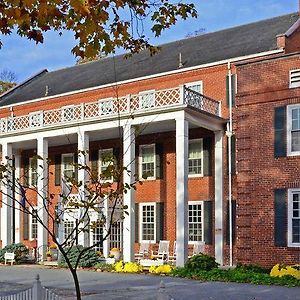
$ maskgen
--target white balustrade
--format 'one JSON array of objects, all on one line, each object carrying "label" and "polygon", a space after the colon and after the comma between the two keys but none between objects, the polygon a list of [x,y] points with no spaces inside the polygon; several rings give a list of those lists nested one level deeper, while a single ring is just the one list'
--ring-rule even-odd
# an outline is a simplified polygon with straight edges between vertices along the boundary
[{"label": "white balustrade", "polygon": [[90,120],[108,117],[113,117],[122,114],[127,114],[142,111],[149,111],[164,107],[170,107],[180,105],[187,105],[217,116],[220,116],[220,102],[205,96],[184,86],[182,97],[178,86],[177,88],[167,89],[115,98],[102,99],[98,101],[66,106],[60,108],[42,111],[33,112],[27,115],[13,117],[9,117],[0,119],[0,135],[12,132],[20,132],[28,130],[58,126],[70,124],[77,124],[84,120]]}]

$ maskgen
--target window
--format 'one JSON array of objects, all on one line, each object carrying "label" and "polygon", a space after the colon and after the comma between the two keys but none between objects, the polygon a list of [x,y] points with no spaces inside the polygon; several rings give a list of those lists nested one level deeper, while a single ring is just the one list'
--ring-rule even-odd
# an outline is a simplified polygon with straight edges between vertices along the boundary
[{"label": "window", "polygon": [[113,149],[102,149],[104,150],[99,150],[99,173],[101,177],[102,180],[108,180],[112,181],[113,180],[112,176],[105,176],[105,172],[107,168],[113,164]]},{"label": "window", "polygon": [[148,241],[155,242],[156,240],[156,214],[155,203],[142,203],[141,202],[139,211],[140,213],[139,219],[140,221],[140,240],[143,241]]},{"label": "window", "polygon": [[96,251],[101,251],[99,252],[103,253],[103,225],[101,224],[97,224],[97,226],[92,229],[92,238],[93,244],[100,243],[96,245],[95,250]]},{"label": "window", "polygon": [[203,140],[201,139],[196,139],[198,140],[193,140],[189,142],[189,152],[188,156],[189,164],[189,176],[202,176],[203,174]]},{"label": "window", "polygon": [[74,231],[73,234],[71,234],[73,230],[75,227],[75,221],[65,220],[64,223],[64,239],[66,240],[68,237],[68,243],[67,241],[66,246],[72,246],[74,241],[75,233]]},{"label": "window", "polygon": [[36,239],[37,239],[38,222],[37,219],[37,210],[36,208],[32,208],[32,215],[30,215],[31,219],[30,226],[30,238],[31,240]]},{"label": "window", "polygon": [[287,107],[287,120],[288,120],[287,124],[288,152],[289,154],[298,155],[300,154],[300,105],[291,105]]},{"label": "window", "polygon": [[72,153],[68,153],[70,154],[62,154],[62,173],[64,178],[72,178],[74,175],[75,170],[74,161],[74,154]]},{"label": "window", "polygon": [[37,159],[35,158],[30,158],[29,161],[29,182],[30,186],[35,186],[36,188],[37,184],[38,175],[37,166]]},{"label": "window", "polygon": [[290,82],[289,87],[291,88],[295,88],[300,87],[300,69],[296,69],[298,70],[291,70],[290,73]]},{"label": "window", "polygon": [[291,189],[290,191],[289,189],[288,200],[288,245],[291,246],[300,246],[300,189]]},{"label": "window", "polygon": [[115,248],[122,249],[123,243],[123,222],[122,220],[118,220],[112,224],[110,237],[109,239],[110,245],[110,249]]},{"label": "window", "polygon": [[152,144],[150,145],[141,145],[140,148],[140,168],[139,172],[141,178],[154,179],[155,179],[156,176],[155,172],[156,164],[155,145],[156,144]]},{"label": "window", "polygon": [[189,242],[201,241],[202,243],[203,239],[203,202],[201,201],[189,201],[188,208],[188,226],[189,238]]},{"label": "window", "polygon": [[139,95],[140,108],[143,109],[150,108],[155,106],[155,91],[144,91],[146,92],[141,92]]},{"label": "window", "polygon": [[199,81],[195,82],[187,83],[185,86],[188,88],[201,94],[203,94],[203,85],[202,81]]}]

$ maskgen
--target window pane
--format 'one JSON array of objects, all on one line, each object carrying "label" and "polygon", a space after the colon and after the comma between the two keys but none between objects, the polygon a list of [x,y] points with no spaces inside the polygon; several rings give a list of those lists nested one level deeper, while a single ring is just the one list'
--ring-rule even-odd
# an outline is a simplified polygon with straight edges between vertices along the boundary
[{"label": "window pane", "polygon": [[201,85],[199,84],[195,84],[197,85],[189,85],[188,88],[199,93],[201,93]]},{"label": "window pane", "polygon": [[295,243],[300,243],[300,219],[293,219],[292,222],[292,242]]},{"label": "window pane", "polygon": [[189,209],[188,213],[189,217],[188,223],[189,222],[188,226],[189,230],[189,241],[201,241],[203,240],[202,223],[203,223],[202,216],[202,205],[200,204],[189,204]]},{"label": "window pane", "polygon": [[292,151],[300,151],[300,131],[296,131],[291,133],[292,137]]},{"label": "window pane", "polygon": [[142,226],[142,240],[147,240],[154,241],[155,237],[155,209],[154,205],[150,204],[152,205],[143,205],[142,208],[142,221],[143,219]]},{"label": "window pane", "polygon": [[32,217],[31,232],[31,237],[32,239],[36,239],[37,237],[37,224],[38,226],[37,219],[37,210],[35,209],[33,209],[32,213]]},{"label": "window pane", "polygon": [[189,145],[189,174],[192,175],[202,174],[202,158],[201,160],[202,154],[202,143],[201,141],[197,141],[195,142],[190,142]]},{"label": "window pane", "polygon": [[149,146],[145,147],[142,147],[141,150],[141,157],[142,155],[141,162],[142,176],[153,177],[154,177],[155,161],[155,147],[153,146]]},{"label": "window pane", "polygon": [[102,254],[103,250],[103,225],[97,224],[97,227],[93,228],[92,235],[93,233],[93,244],[100,242],[100,244],[97,244],[95,248],[95,251],[100,251]]}]

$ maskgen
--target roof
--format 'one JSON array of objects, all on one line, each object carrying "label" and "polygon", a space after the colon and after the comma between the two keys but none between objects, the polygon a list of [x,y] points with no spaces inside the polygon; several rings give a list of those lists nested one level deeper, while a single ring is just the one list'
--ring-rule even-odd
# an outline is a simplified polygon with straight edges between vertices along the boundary
[{"label": "roof", "polygon": [[277,49],[276,35],[285,33],[298,19],[298,13],[290,14],[240,26],[219,31],[181,40],[161,45],[161,51],[157,54],[151,57],[148,51],[143,51],[134,55],[128,59],[124,59],[122,55],[107,58],[97,61],[49,72],[45,71],[40,73],[21,84],[11,91],[0,97],[0,106],[11,105],[29,100],[33,100],[47,96],[52,96],[74,91],[103,85],[160,73],[179,69],[179,53],[181,53],[184,68],[220,61],[231,58],[249,55]]}]

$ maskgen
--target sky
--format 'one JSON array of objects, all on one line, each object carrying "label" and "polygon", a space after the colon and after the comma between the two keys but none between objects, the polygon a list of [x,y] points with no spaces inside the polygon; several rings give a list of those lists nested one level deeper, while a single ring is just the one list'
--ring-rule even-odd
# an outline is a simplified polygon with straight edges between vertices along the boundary
[{"label": "sky", "polygon": [[[200,0],[196,1],[190,0],[184,2],[193,2],[196,6],[198,13],[198,18],[185,21],[179,21],[175,27],[166,31],[158,38],[150,37],[151,44],[160,44],[184,38],[190,33],[200,29],[204,28],[206,32],[211,32],[231,27],[298,11],[298,0]],[[15,34],[0,37],[4,45],[0,50],[0,71],[5,70],[9,70],[15,73],[19,83],[42,70],[47,69],[50,71],[74,65],[77,59],[71,54],[71,50],[75,43],[72,33],[65,33],[61,36],[54,32],[50,32],[45,35],[45,43],[37,45],[32,41],[19,37]]]}]

